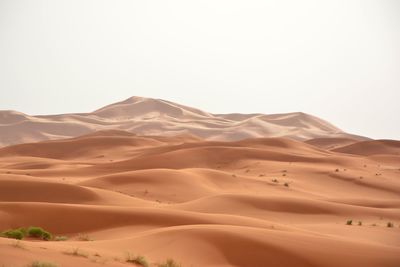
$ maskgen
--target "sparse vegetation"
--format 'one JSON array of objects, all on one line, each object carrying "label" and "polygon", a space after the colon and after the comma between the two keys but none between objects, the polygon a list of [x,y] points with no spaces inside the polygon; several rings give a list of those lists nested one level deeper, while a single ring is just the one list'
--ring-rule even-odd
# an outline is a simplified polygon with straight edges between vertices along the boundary
[{"label": "sparse vegetation", "polygon": [[87,235],[85,234],[79,234],[78,236],[78,240],[81,241],[92,241],[94,240]]},{"label": "sparse vegetation", "polygon": [[285,182],[284,185],[285,187],[289,187],[289,183],[287,182]]},{"label": "sparse vegetation", "polygon": [[168,259],[163,263],[161,263],[156,266],[160,267],[181,267],[181,265],[176,262],[172,259]]},{"label": "sparse vegetation", "polygon": [[393,228],[394,226],[395,225],[391,222],[388,222],[387,225],[388,228]]},{"label": "sparse vegetation", "polygon": [[272,182],[276,183],[280,182],[276,179],[272,179]]},{"label": "sparse vegetation", "polygon": [[25,237],[27,234],[27,229],[23,227],[19,227],[21,228],[16,229],[22,232]]},{"label": "sparse vegetation", "polygon": [[66,251],[65,254],[74,256],[83,257],[87,258],[88,256],[88,254],[82,251],[78,248],[75,248],[70,251]]},{"label": "sparse vegetation", "polygon": [[139,255],[135,256],[130,255],[132,254],[128,254],[126,258],[126,262],[135,264],[140,266],[147,267],[150,265],[148,263],[144,256]]},{"label": "sparse vegetation", "polygon": [[44,231],[42,235],[42,239],[48,241],[52,239],[52,234],[48,233],[50,232]]},{"label": "sparse vegetation", "polygon": [[339,171],[338,167],[336,170],[335,168],[335,172],[339,172]]},{"label": "sparse vegetation", "polygon": [[54,241],[64,241],[68,240],[68,237],[66,236],[55,236],[54,239]]},{"label": "sparse vegetation", "polygon": [[40,239],[47,240],[51,240],[52,238],[52,234],[46,231],[39,227],[36,227],[32,226],[34,227],[29,227],[27,231],[27,235],[31,237],[42,238]]},{"label": "sparse vegetation", "polygon": [[358,221],[358,226],[362,226],[362,221]]},{"label": "sparse vegetation", "polygon": [[0,236],[3,237],[11,238],[20,240],[27,236],[32,237],[39,238],[45,240],[50,240],[52,239],[52,235],[48,232],[39,227],[29,227],[28,229],[21,227],[22,228],[12,229],[8,230],[0,233]]},{"label": "sparse vegetation", "polygon": [[32,262],[32,263],[27,266],[29,267],[57,267],[57,265],[52,263],[47,262],[43,262],[36,261]]},{"label": "sparse vegetation", "polygon": [[347,220],[346,225],[352,225],[353,221],[354,220],[349,219],[351,220]]},{"label": "sparse vegetation", "polygon": [[17,229],[14,230],[12,229],[5,231],[1,233],[0,234],[1,237],[3,237],[15,239],[19,240],[23,239],[25,235],[21,230]]}]

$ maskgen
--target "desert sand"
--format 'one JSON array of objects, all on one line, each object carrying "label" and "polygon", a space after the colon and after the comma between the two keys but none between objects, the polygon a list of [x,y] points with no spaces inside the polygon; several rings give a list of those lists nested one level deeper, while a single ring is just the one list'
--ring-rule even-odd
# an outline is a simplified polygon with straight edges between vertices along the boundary
[{"label": "desert sand", "polygon": [[[253,138],[236,141],[211,141],[185,133],[175,136],[140,136],[122,130],[104,130],[74,138],[10,146],[0,149],[0,231],[20,227],[39,226],[58,236],[67,236],[67,241],[41,241],[30,238],[19,241],[0,237],[0,266],[25,266],[34,261],[50,262],[62,266],[136,266],[126,262],[127,255],[143,255],[153,267],[171,257],[183,267],[218,266],[235,266],[252,267],[256,266],[375,267],[398,267],[400,263],[400,149],[398,141],[358,141],[353,138],[325,137],[304,142],[286,138]],[[100,115],[121,116],[118,112],[107,107],[96,112]],[[193,110],[191,117],[204,116]],[[352,225],[346,225],[347,220],[353,220]],[[386,227],[389,221],[394,227]]]},{"label": "desert sand", "polygon": [[49,262],[62,266],[135,266],[126,259],[138,255],[144,256],[152,267],[170,258],[183,266],[329,266],[398,267],[400,260],[400,142],[393,140],[375,140],[347,133],[321,119],[301,112],[285,114],[213,114],[164,100],[133,97],[124,101],[110,105],[90,113],[32,116],[13,111],[0,111],[0,172],[0,232],[21,227],[40,226],[54,235],[67,237],[64,241],[42,241],[29,237],[19,241],[0,237],[0,266],[26,266],[35,261]]}]

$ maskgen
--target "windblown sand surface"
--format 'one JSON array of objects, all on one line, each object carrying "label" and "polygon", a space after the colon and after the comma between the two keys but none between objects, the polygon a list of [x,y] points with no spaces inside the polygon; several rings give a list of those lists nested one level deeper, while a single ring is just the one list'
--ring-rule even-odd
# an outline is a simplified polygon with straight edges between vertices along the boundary
[{"label": "windblown sand surface", "polygon": [[[127,253],[144,255],[153,267],[168,258],[173,258],[184,267],[217,266],[254,266],[385,267],[400,267],[400,161],[398,142],[384,141],[361,142],[339,138],[309,141],[312,144],[283,138],[265,138],[228,142],[207,141],[190,135],[170,137],[155,136],[149,137],[114,130],[98,132],[77,138],[11,146],[0,149],[0,230],[34,225],[42,227],[56,235],[69,237],[67,241],[50,241],[24,240],[18,243],[10,239],[0,238],[0,266],[24,266],[35,260],[52,262],[62,266],[135,266],[125,262]],[[119,116],[106,108],[97,112],[101,115]],[[81,256],[70,255],[76,248]],[[353,225],[345,225],[348,219],[353,219]],[[82,234],[92,241],[81,241]],[[392,222],[394,227],[387,227],[387,222]]]},{"label": "windblown sand surface", "polygon": [[340,138],[360,140],[368,140],[368,138],[353,135],[346,133],[329,123],[312,115],[299,112],[294,113],[265,115],[266,114],[213,114],[164,100],[139,97],[132,97],[123,101],[112,104],[90,113],[68,114],[37,116],[32,116],[15,111],[0,111],[0,147],[15,144],[76,137],[82,135],[102,130],[117,129],[131,132],[142,135],[152,135],[171,136],[183,134],[189,134],[210,140],[231,141],[249,138],[272,137],[284,137],[299,140],[306,140],[314,138]]}]

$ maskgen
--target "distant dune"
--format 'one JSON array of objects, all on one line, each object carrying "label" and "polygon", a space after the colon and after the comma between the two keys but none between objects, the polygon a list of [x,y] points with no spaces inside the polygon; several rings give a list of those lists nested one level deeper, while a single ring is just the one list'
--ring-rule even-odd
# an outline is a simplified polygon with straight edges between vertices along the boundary
[{"label": "distant dune", "polygon": [[359,139],[345,138],[334,138],[330,137],[322,138],[324,137],[320,138],[316,138],[307,140],[305,142],[312,145],[325,149],[330,150],[341,147],[345,146],[359,142]]},{"label": "distant dune", "polygon": [[266,115],[262,114],[213,114],[189,107],[163,100],[139,97],[132,97],[124,101],[109,105],[90,113],[69,114],[38,116],[32,116],[14,111],[0,111],[0,146],[74,137],[102,130],[124,130],[140,135],[174,136],[184,134],[188,134],[210,140],[231,141],[249,138],[272,137],[285,137],[297,140],[306,140],[316,138],[340,138],[360,140],[367,140],[367,138],[348,134],[325,121],[311,115],[299,112],[295,113]]},{"label": "distant dune", "polygon": [[[40,241],[30,238],[18,242],[0,236],[0,266],[24,266],[36,260],[56,263],[61,266],[137,266],[126,261],[128,255],[145,255],[150,267],[154,267],[171,257],[183,267],[198,266],[250,267],[259,266],[287,267],[292,266],[317,267],[397,267],[400,261],[400,165],[397,141],[358,141],[353,137],[328,137],[315,139],[305,142],[281,137],[244,139],[236,141],[220,141],[206,140],[186,133],[175,136],[140,136],[123,130],[102,130],[74,138],[21,144],[0,148],[0,231],[16,227],[40,226],[58,236],[67,236],[67,241]],[[174,108],[154,100],[153,105],[161,105],[165,113],[156,116],[174,116],[173,120],[192,118],[215,117],[193,109]],[[292,123],[300,123],[298,117],[310,118],[305,114],[273,115],[269,120],[278,120],[281,127],[288,127]],[[128,100],[125,104],[126,111],[117,110],[110,106],[95,112],[112,120],[132,111]],[[307,125],[302,132],[312,135],[318,124],[319,133],[333,129],[318,120],[309,132],[310,121],[304,119],[300,122]],[[212,122],[243,120],[249,115],[225,115]],[[148,116],[150,108],[142,103],[142,110],[136,111],[135,116]],[[390,222],[395,227],[386,227]],[[352,225],[345,224],[352,219]]]},{"label": "distant dune", "polygon": [[351,154],[368,156],[377,155],[396,155],[400,156],[400,141],[392,140],[373,140],[369,141],[359,142],[349,145],[334,149],[334,151],[339,152]]}]

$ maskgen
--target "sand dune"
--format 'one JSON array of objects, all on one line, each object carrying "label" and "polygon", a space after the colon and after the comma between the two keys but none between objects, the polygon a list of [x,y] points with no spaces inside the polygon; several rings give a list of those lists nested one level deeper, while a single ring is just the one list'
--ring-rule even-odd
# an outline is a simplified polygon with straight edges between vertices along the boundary
[{"label": "sand dune", "polygon": [[[68,241],[40,241],[28,239],[16,244],[12,239],[0,238],[0,266],[24,266],[35,260],[49,261],[64,266],[135,266],[125,261],[127,252],[145,255],[152,267],[170,257],[185,266],[311,266],[334,267],[339,266],[396,267],[400,261],[400,167],[397,154],[398,143],[394,141],[358,141],[354,139],[330,137],[303,142],[284,138],[254,138],[228,142],[205,140],[189,134],[168,137],[160,135],[140,136],[123,130],[104,130],[73,138],[17,145],[0,148],[0,230],[34,225],[43,227],[56,235],[68,236]],[[149,101],[163,111],[163,115],[183,118],[216,117],[216,116],[168,102]],[[119,118],[130,112],[132,99],[119,104],[117,109],[112,105],[96,111],[97,116]],[[148,116],[148,102],[142,101],[134,116]],[[278,115],[271,118],[283,125],[296,122],[289,114],[284,118]],[[224,115],[224,120],[247,120],[252,115]],[[19,114],[8,118],[9,123],[24,119]],[[73,256],[70,252],[77,249],[82,256]],[[81,241],[82,234],[93,241]],[[351,219],[354,225],[345,225]],[[390,221],[395,227],[386,227]],[[320,122],[322,128],[327,126]]]},{"label": "sand dune", "polygon": [[325,121],[311,115],[299,112],[295,113],[266,115],[262,114],[213,114],[189,107],[163,100],[139,97],[132,97],[121,102],[115,103],[99,109],[91,113],[67,114],[39,116],[32,116],[14,111],[0,111],[0,146],[4,146],[23,143],[74,137],[102,130],[124,130],[140,135],[172,136],[189,134],[210,140],[237,140],[249,138],[272,137],[285,137],[298,140],[304,140],[321,137],[348,138],[359,140],[367,140],[367,138],[348,134]]},{"label": "sand dune", "polygon": [[345,146],[359,142],[359,140],[348,138],[314,138],[316,139],[312,139],[305,141],[305,142],[312,145],[328,150],[336,149]]},{"label": "sand dune", "polygon": [[374,140],[370,141],[359,142],[349,145],[338,148],[333,151],[351,154],[362,155],[366,156],[379,155],[400,155],[400,141],[392,140]]}]

